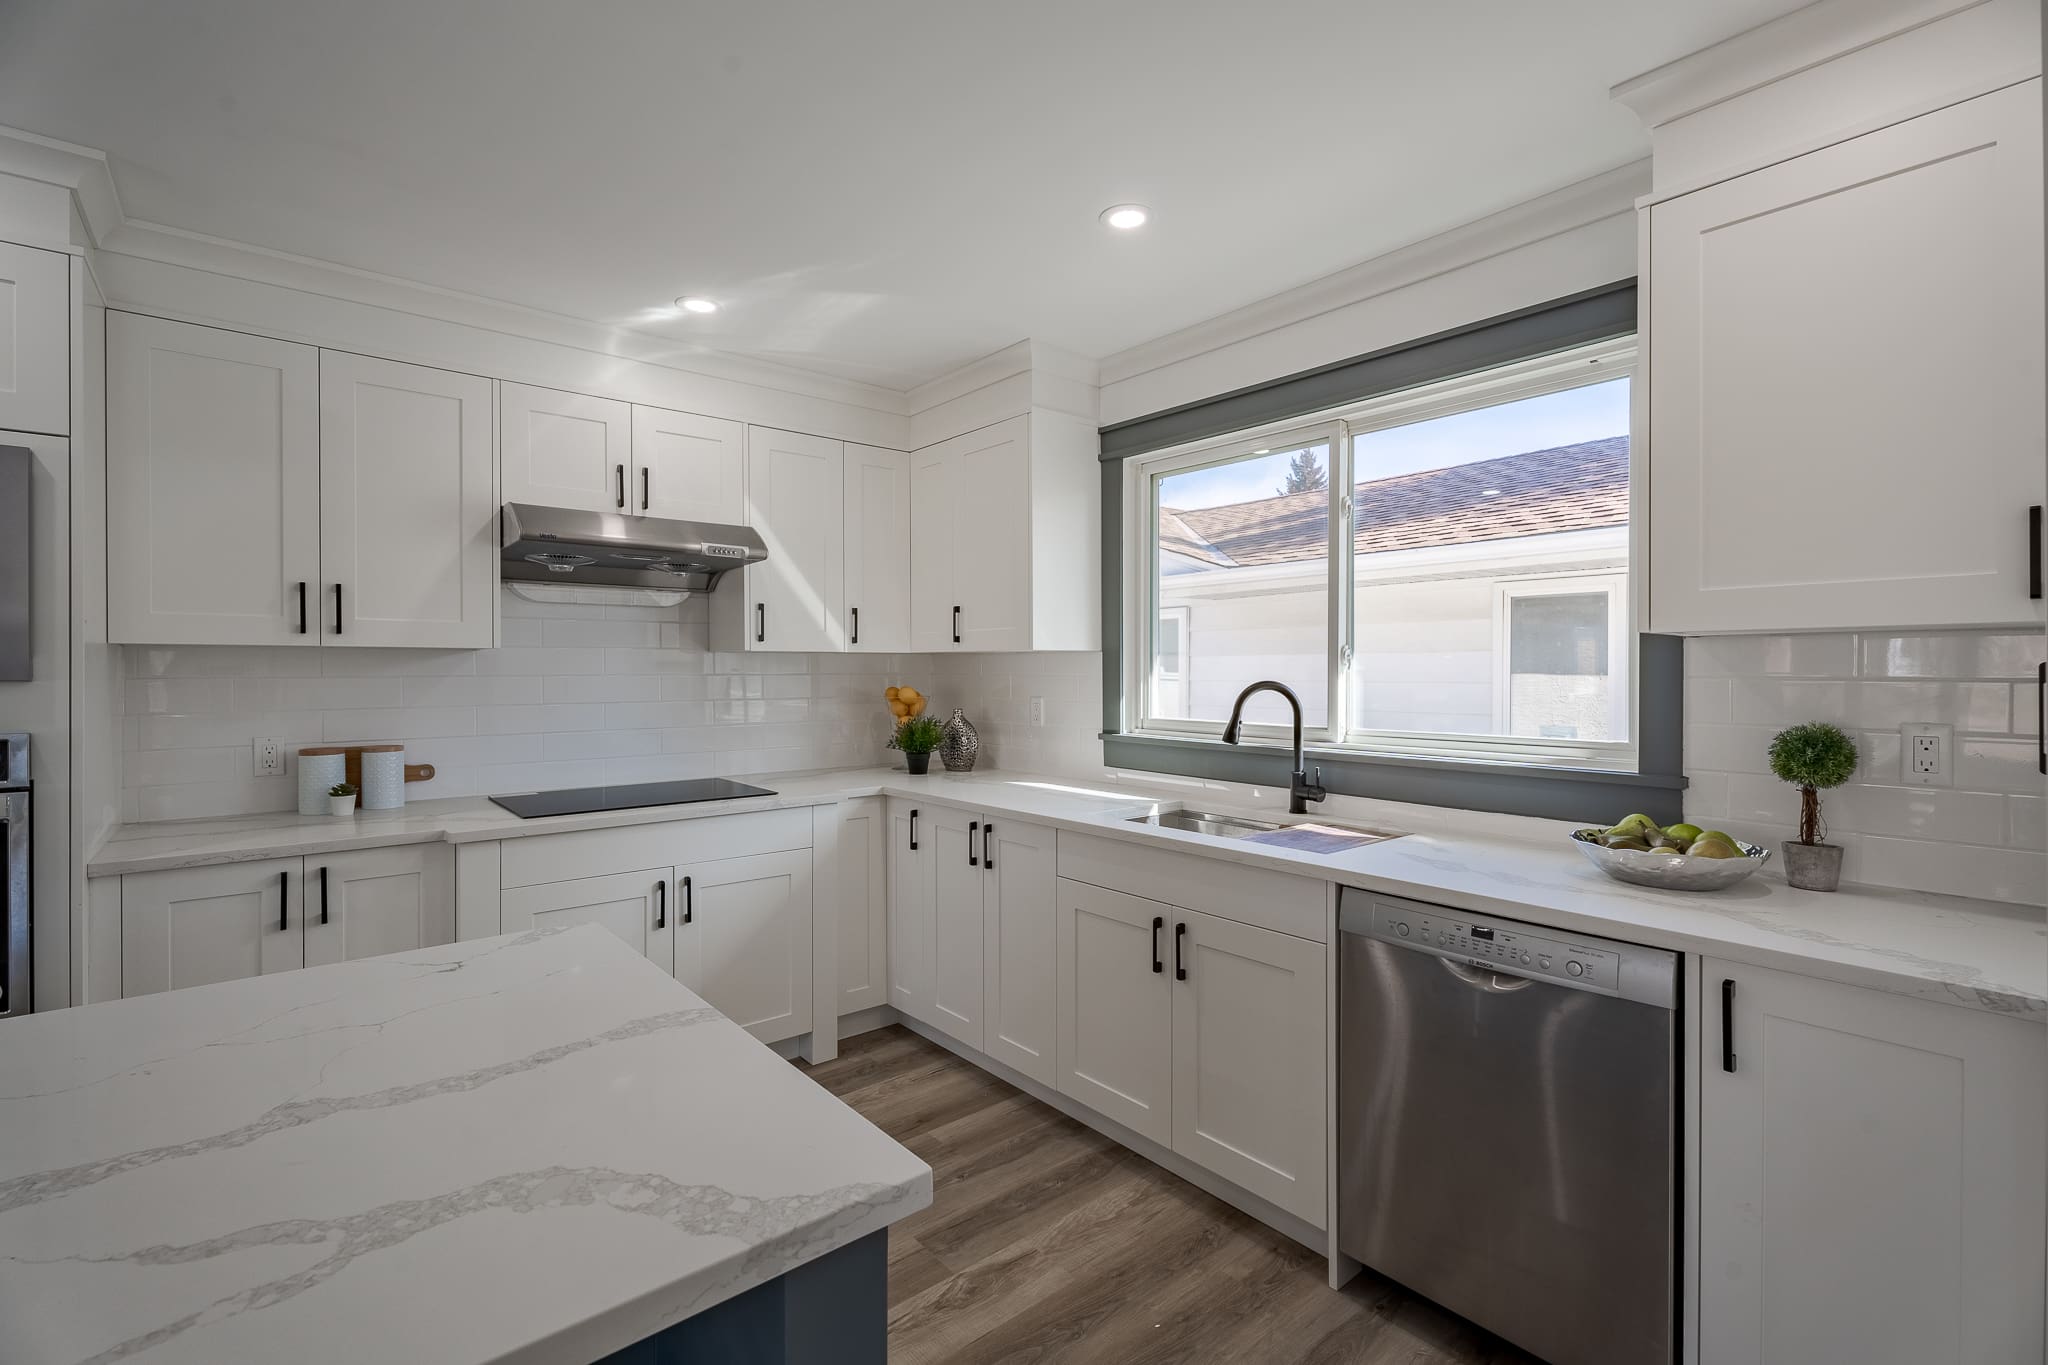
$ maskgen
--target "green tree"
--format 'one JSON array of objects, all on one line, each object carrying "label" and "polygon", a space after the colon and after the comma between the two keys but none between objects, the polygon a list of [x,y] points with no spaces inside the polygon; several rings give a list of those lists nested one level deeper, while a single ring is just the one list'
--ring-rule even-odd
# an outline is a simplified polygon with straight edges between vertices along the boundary
[{"label": "green tree", "polygon": [[1328,476],[1315,455],[1311,450],[1304,449],[1296,453],[1291,462],[1282,485],[1275,490],[1279,496],[1307,492],[1320,491],[1328,487]]}]

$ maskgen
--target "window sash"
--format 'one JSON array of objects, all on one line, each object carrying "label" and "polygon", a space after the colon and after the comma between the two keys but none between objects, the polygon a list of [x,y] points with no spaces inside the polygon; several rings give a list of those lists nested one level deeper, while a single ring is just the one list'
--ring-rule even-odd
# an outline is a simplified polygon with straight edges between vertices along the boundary
[{"label": "window sash", "polygon": [[[1304,739],[1317,747],[1367,756],[1452,758],[1634,772],[1638,765],[1640,710],[1639,642],[1634,620],[1640,571],[1640,498],[1636,451],[1632,450],[1627,569],[1610,592],[1610,664],[1626,659],[1626,741],[1587,741],[1355,728],[1351,723],[1350,675],[1358,644],[1352,597],[1356,578],[1352,490],[1355,485],[1354,436],[1626,377],[1635,381],[1636,340],[1633,335],[1393,394],[1332,412],[1124,461],[1127,569],[1125,639],[1124,724],[1129,734],[1219,739],[1225,722],[1154,716],[1160,577],[1159,498],[1163,480],[1177,474],[1228,464],[1259,452],[1327,442],[1329,451],[1329,544],[1326,558],[1325,725],[1304,727]],[[1291,738],[1287,725],[1245,723],[1248,737],[1280,743]],[[1188,623],[1182,623],[1183,688],[1193,654]],[[1505,641],[1496,668],[1506,668]]]}]

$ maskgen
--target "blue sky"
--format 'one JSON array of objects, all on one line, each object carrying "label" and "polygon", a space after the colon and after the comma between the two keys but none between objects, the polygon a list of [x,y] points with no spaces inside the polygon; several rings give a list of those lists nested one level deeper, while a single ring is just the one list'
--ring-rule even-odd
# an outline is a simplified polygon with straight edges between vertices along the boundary
[{"label": "blue sky", "polygon": [[[1629,433],[1629,380],[1622,378],[1367,434],[1357,439],[1355,474],[1361,481],[1448,466]],[[1185,509],[1224,505],[1270,497],[1280,485],[1295,448],[1240,463],[1173,476],[1165,481],[1161,499],[1168,506]]]}]

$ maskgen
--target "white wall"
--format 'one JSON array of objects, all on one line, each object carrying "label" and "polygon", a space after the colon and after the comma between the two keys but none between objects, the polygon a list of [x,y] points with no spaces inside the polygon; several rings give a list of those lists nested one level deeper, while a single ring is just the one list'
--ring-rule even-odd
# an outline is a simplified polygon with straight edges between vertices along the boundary
[{"label": "white wall", "polygon": [[[1685,764],[1691,784],[1684,801],[1686,819],[1772,846],[1796,834],[1797,791],[1770,775],[1765,752],[1772,736],[1786,725],[1815,720],[1840,723],[1857,741],[1863,759],[1852,782],[1821,797],[1830,841],[1845,846],[1844,881],[2038,905],[2048,899],[2048,820],[2037,763],[2037,665],[2045,655],[2040,632],[1955,632],[1951,633],[1712,637],[1686,643]],[[1899,778],[1901,722],[1938,722],[1955,726],[1958,757],[1953,788],[1906,787]]]},{"label": "white wall", "polygon": [[883,762],[889,726],[882,689],[913,678],[914,664],[895,655],[725,655],[708,649],[706,600],[697,596],[674,608],[533,604],[505,592],[504,648],[482,651],[126,646],[123,729],[124,819],[159,820],[292,809],[296,803],[296,755],[286,778],[254,777],[253,740],[284,739],[288,750],[319,742],[397,740],[406,744],[408,762],[435,764],[436,779],[408,787],[409,800]]}]

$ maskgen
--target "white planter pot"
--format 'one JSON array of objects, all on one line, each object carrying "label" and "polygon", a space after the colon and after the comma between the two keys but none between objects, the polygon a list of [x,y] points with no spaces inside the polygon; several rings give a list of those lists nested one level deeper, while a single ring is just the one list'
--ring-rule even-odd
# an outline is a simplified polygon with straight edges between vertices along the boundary
[{"label": "white planter pot", "polygon": [[332,817],[349,817],[353,815],[357,796],[351,794],[343,796],[329,796],[329,812]]}]

